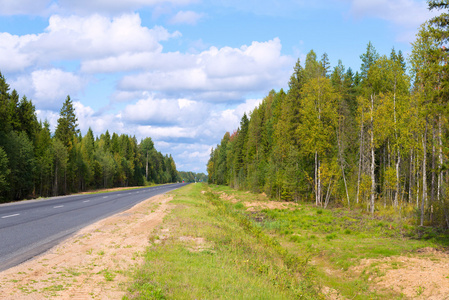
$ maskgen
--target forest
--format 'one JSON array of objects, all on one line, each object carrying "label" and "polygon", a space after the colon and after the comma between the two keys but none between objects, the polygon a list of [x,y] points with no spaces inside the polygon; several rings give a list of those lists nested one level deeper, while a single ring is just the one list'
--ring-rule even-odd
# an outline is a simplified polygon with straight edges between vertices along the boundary
[{"label": "forest", "polygon": [[111,134],[107,131],[99,137],[95,137],[91,128],[83,137],[78,128],[77,120],[72,101],[68,95],[61,109],[55,132],[51,133],[50,124],[46,121],[38,121],[34,105],[24,95],[21,99],[16,89],[10,92],[10,88],[4,77],[0,72],[0,203],[23,199],[61,195],[101,188],[136,186],[142,186],[151,183],[167,183],[180,181],[175,163],[171,155],[164,155],[157,151],[151,138],[145,138],[138,143],[137,139],[126,134]]},{"label": "forest", "polygon": [[[298,59],[288,84],[288,91],[271,91],[251,113],[242,117],[239,128],[233,133],[226,132],[219,145],[212,149],[207,168],[210,183],[226,185],[236,188],[266,193],[269,197],[282,200],[310,202],[325,208],[331,205],[363,209],[372,214],[381,209],[390,209],[396,215],[416,216],[418,224],[449,228],[448,170],[449,136],[447,99],[449,92],[449,55],[446,46],[449,36],[449,14],[444,12],[421,26],[412,47],[411,53],[406,60],[401,52],[394,49],[388,55],[380,55],[370,41],[360,58],[362,63],[359,71],[355,72],[350,68],[346,69],[340,60],[332,70],[326,52],[319,59],[313,50],[308,53],[303,66]],[[449,6],[446,1],[428,1],[430,10],[447,10]]]}]

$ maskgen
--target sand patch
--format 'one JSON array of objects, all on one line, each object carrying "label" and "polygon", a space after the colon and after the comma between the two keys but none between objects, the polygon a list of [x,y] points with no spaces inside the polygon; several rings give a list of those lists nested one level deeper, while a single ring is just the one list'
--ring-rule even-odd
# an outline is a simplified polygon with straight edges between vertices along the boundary
[{"label": "sand patch", "polygon": [[143,254],[149,243],[148,238],[155,227],[162,223],[164,216],[173,208],[168,202],[172,199],[164,195],[159,195],[146,200],[126,211],[95,223],[82,229],[72,237],[38,257],[13,268],[0,272],[0,299],[120,299],[125,295],[128,278],[128,271],[134,266],[140,266],[143,262]]},{"label": "sand patch", "polygon": [[254,211],[264,209],[289,209],[293,210],[298,208],[299,207],[297,203],[289,202],[268,201],[266,202],[244,202],[244,204],[247,208],[248,211]]},{"label": "sand patch", "polygon": [[[247,207],[247,211],[254,211],[266,209],[289,209],[293,210],[299,208],[298,204],[293,202],[271,201],[265,200],[267,197],[265,193],[261,193],[259,196],[264,200],[262,201],[255,201],[251,202],[243,201],[242,203]],[[234,203],[240,202],[240,200],[235,198],[233,195],[229,195],[222,191],[218,193],[220,198],[220,199]],[[246,192],[247,194],[251,192]]]},{"label": "sand patch", "polygon": [[449,299],[449,255],[445,252],[438,251],[432,248],[425,248],[417,251],[418,255],[409,256],[390,257],[379,259],[366,259],[362,260],[360,266],[355,267],[352,271],[360,273],[367,268],[377,268],[380,275],[372,278],[374,288],[389,289],[402,294],[408,299],[435,299],[433,300]]}]

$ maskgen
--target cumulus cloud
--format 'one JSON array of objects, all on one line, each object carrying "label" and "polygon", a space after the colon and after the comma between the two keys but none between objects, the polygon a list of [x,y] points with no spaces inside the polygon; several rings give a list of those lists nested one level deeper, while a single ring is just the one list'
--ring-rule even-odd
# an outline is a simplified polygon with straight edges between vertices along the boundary
[{"label": "cumulus cloud", "polygon": [[262,99],[249,99],[234,108],[225,109],[221,110],[216,110],[212,111],[209,117],[204,122],[202,126],[202,136],[197,138],[207,145],[217,140],[217,137],[221,138],[226,131],[231,132],[235,131],[239,127],[241,119],[244,113],[245,113],[249,116],[251,112],[262,102]]},{"label": "cumulus cloud", "polygon": [[200,124],[206,116],[208,112],[207,107],[203,104],[187,99],[156,99],[151,95],[148,99],[139,100],[136,104],[129,105],[125,108],[122,114],[123,119],[130,123],[145,125],[173,126],[174,125],[188,127],[194,126]]},{"label": "cumulus cloud", "polygon": [[56,128],[57,124],[57,121],[59,117],[59,113],[49,110],[43,110],[39,109],[35,111],[38,119],[43,121],[47,120],[49,123],[51,132],[54,132]]},{"label": "cumulus cloud", "polygon": [[[107,130],[112,133],[113,132],[120,134],[131,134],[135,132],[135,128],[126,126],[121,120],[120,115],[109,113],[103,114],[99,114],[90,107],[85,105],[79,101],[72,101],[77,119],[78,129],[85,135],[89,128],[93,129],[94,135],[99,136]],[[40,109],[35,111],[39,120],[46,120],[49,122],[51,131],[54,132],[57,126],[57,120],[60,118],[59,111]],[[61,102],[61,108],[62,106],[62,100]]]},{"label": "cumulus cloud", "polygon": [[3,72],[11,72],[22,71],[33,64],[37,57],[36,53],[31,52],[27,52],[24,47],[38,39],[37,35],[24,35],[22,36],[12,35],[8,33],[0,33],[0,65]]},{"label": "cumulus cloud", "polygon": [[78,118],[79,129],[84,133],[90,128],[93,130],[94,134],[99,135],[107,130],[111,132],[131,134],[130,129],[132,132],[133,128],[126,126],[122,120],[120,114],[105,113],[107,114],[98,114],[89,106],[84,105],[79,101],[74,101],[73,104],[77,118]]},{"label": "cumulus cloud", "polygon": [[[162,128],[158,128],[140,127],[140,134],[153,134],[155,137],[155,144],[157,148],[166,153],[171,153],[176,161],[178,170],[189,170],[197,172],[205,172],[205,167],[209,158],[212,147],[215,147],[215,143],[223,136],[226,131],[232,132],[238,128],[243,113],[249,114],[257,106],[261,103],[262,99],[250,99],[234,108],[219,110],[221,109],[211,110],[207,118],[204,119],[203,123],[191,128],[180,130],[176,127],[171,127],[164,132]],[[170,133],[168,140],[164,135],[158,136],[160,129],[164,133]],[[184,139],[187,139],[188,143],[178,143]]]},{"label": "cumulus cloud", "polygon": [[179,36],[179,32],[169,33],[165,28],[158,26],[150,29],[141,25],[141,20],[139,14],[125,14],[111,19],[100,15],[93,15],[88,17],[72,16],[68,17],[52,16],[49,21],[49,25],[44,33],[40,35],[38,40],[30,44],[32,48],[41,50],[44,53],[48,53],[57,58],[64,59],[81,59],[103,57],[109,55],[117,55],[129,52],[147,51],[154,52],[158,52],[162,51],[162,47],[159,42],[174,37]]},{"label": "cumulus cloud", "polygon": [[149,52],[141,52],[133,53],[127,52],[116,56],[111,56],[99,59],[89,60],[83,61],[81,64],[81,71],[89,73],[107,73],[122,72],[140,70],[150,70],[157,71],[155,70],[173,71],[182,69],[195,67],[195,56],[187,54],[182,54],[178,52],[159,53]]},{"label": "cumulus cloud", "polygon": [[168,23],[175,24],[186,24],[193,25],[197,24],[198,21],[204,17],[204,14],[193,12],[195,11],[180,11],[168,21],[170,22]]},{"label": "cumulus cloud", "polygon": [[[281,44],[279,38],[264,42],[254,42],[249,46],[243,46],[239,48],[224,47],[220,49],[213,47],[195,56],[194,66],[189,67],[193,60],[189,60],[184,69],[151,71],[138,74],[125,76],[119,83],[119,88],[123,90],[149,90],[170,93],[185,93],[205,99],[207,95],[214,96],[226,95],[226,93],[235,93],[235,99],[241,100],[244,93],[262,90],[267,87],[283,86],[288,80],[291,71],[292,57],[281,55]],[[225,100],[220,97],[207,99],[213,101],[220,101]]]},{"label": "cumulus cloud", "polygon": [[155,147],[161,151],[165,153],[171,153],[175,159],[178,170],[182,171],[205,172],[205,167],[210,156],[212,145],[202,144],[196,143],[188,144],[184,144],[161,142],[155,142]]},{"label": "cumulus cloud", "polygon": [[38,70],[34,71],[29,75],[21,76],[11,83],[11,87],[27,95],[39,109],[56,111],[60,109],[67,95],[76,95],[84,88],[87,83],[86,80],[72,73],[63,71],[59,69],[48,69],[46,70]]},{"label": "cumulus cloud", "polygon": [[57,15],[50,17],[48,26],[43,33],[38,34],[17,36],[6,33],[0,33],[0,61],[3,69],[13,72],[22,70],[33,65],[48,65],[51,61],[66,60],[91,60],[100,59],[99,63],[86,67],[91,71],[93,67],[102,68],[108,63],[107,57],[113,56],[118,63],[123,63],[123,59],[136,58],[128,63],[131,65],[136,63],[136,59],[142,59],[137,53],[146,53],[150,55],[162,52],[162,46],[159,42],[180,36],[179,32],[170,33],[164,27],[156,26],[151,29],[141,25],[141,20],[139,14],[126,14],[112,19],[104,16],[94,15],[86,17],[76,16],[64,17]]},{"label": "cumulus cloud", "polygon": [[173,142],[175,141],[180,142],[184,141],[193,142],[197,135],[197,130],[190,128],[175,126],[166,127],[146,125],[147,126],[138,126],[137,129],[138,135],[143,136],[148,136],[156,140],[161,140]]}]

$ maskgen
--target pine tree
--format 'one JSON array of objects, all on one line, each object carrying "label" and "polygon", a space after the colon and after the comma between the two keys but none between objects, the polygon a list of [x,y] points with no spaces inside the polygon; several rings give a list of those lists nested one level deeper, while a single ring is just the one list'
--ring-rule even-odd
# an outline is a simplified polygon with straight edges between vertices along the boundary
[{"label": "pine tree", "polygon": [[67,97],[62,107],[60,112],[60,116],[57,122],[57,127],[55,133],[55,137],[59,139],[68,149],[70,151],[73,146],[73,140],[79,132],[77,121],[78,121],[75,114],[75,110],[70,96]]},{"label": "pine tree", "polygon": [[39,126],[39,124],[37,120],[35,108],[31,100],[28,100],[26,96],[23,96],[18,104],[17,110],[17,114],[19,123],[19,127],[18,130],[26,132],[30,140],[34,142]]},{"label": "pine tree", "polygon": [[366,52],[360,56],[361,60],[362,60],[361,71],[360,75],[362,79],[362,80],[366,80],[367,76],[368,76],[368,72],[371,66],[376,62],[379,57],[379,55],[374,47],[370,41],[367,45]]},{"label": "pine tree", "polygon": [[322,70],[322,77],[326,77],[326,79],[329,75],[330,69],[330,65],[329,58],[327,53],[323,53],[322,57],[320,62]]}]

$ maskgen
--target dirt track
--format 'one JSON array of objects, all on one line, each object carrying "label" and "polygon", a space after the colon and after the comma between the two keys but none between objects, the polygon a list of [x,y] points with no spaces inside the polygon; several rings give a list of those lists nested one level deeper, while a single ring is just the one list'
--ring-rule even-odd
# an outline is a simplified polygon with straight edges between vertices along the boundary
[{"label": "dirt track", "polygon": [[39,257],[13,268],[0,272],[0,299],[46,299],[50,298],[59,299],[121,299],[125,293],[130,271],[134,265],[139,266],[143,260],[142,255],[148,245],[148,238],[153,229],[161,223],[164,217],[171,209],[170,197],[161,195],[146,200],[126,211],[93,224],[79,231],[73,236]]}]

